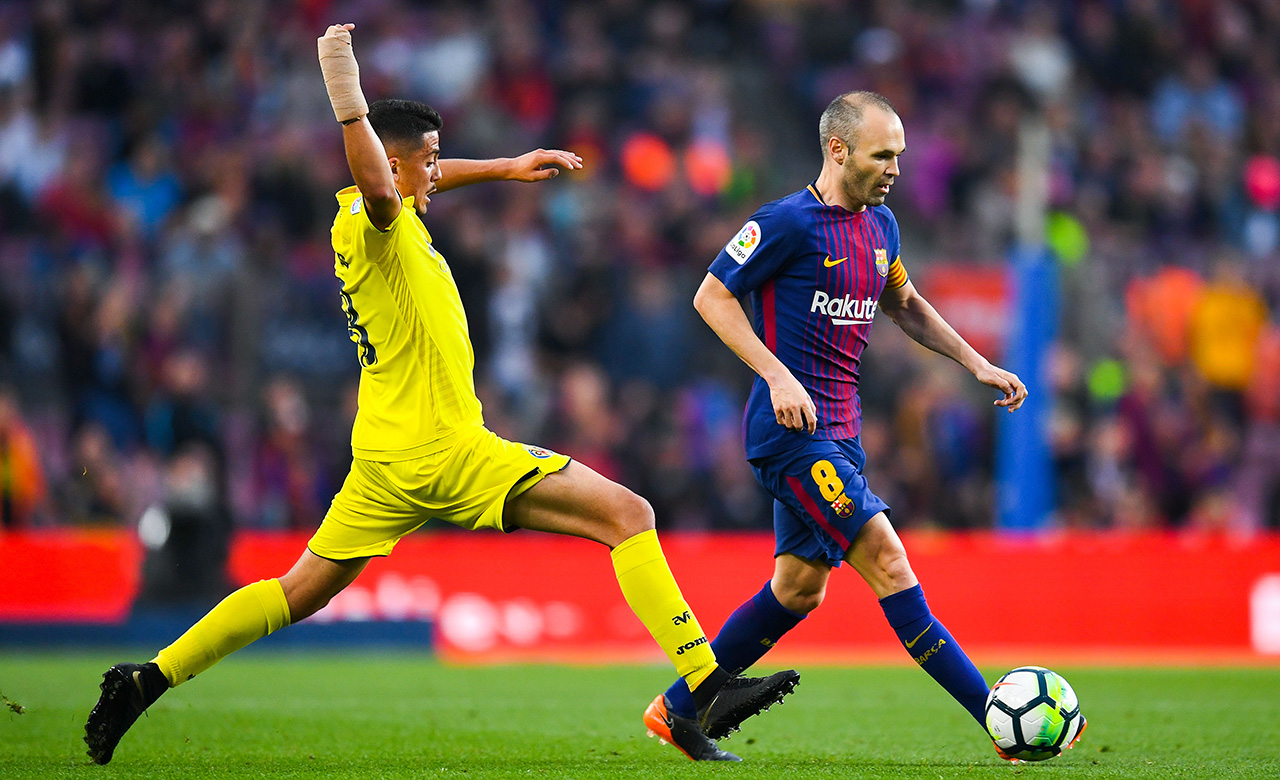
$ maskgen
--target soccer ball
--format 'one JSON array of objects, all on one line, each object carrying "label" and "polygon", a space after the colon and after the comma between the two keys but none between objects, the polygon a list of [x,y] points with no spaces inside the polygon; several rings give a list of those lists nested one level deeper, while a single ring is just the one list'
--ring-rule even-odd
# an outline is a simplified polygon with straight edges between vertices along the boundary
[{"label": "soccer ball", "polygon": [[1049,669],[1035,666],[1023,666],[1008,672],[994,684],[985,704],[985,725],[1001,756],[1011,760],[1040,761],[1054,757],[1073,745],[1085,725],[1076,694],[1064,678]]}]

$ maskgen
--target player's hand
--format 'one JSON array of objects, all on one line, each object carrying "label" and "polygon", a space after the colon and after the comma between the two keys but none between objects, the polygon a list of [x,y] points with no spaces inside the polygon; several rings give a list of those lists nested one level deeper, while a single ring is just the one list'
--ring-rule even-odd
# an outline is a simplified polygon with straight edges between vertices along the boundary
[{"label": "player's hand", "polygon": [[789,375],[775,384],[770,384],[771,399],[777,422],[790,430],[798,432],[803,431],[813,434],[817,427],[816,407],[803,386],[793,376]]},{"label": "player's hand", "polygon": [[989,363],[975,372],[975,377],[981,382],[998,390],[1004,394],[1002,398],[994,401],[994,405],[1004,407],[1010,412],[1020,408],[1029,393],[1021,380],[1014,374]]},{"label": "player's hand", "polygon": [[325,33],[321,38],[321,40],[326,38],[335,39],[351,45],[352,39],[350,31],[354,29],[355,24],[351,23],[335,25],[329,26]]},{"label": "player's hand", "polygon": [[533,182],[546,180],[559,175],[561,168],[568,170],[577,170],[583,168],[583,162],[581,157],[571,152],[553,149],[551,150],[537,149],[513,159],[507,179],[524,182]]}]

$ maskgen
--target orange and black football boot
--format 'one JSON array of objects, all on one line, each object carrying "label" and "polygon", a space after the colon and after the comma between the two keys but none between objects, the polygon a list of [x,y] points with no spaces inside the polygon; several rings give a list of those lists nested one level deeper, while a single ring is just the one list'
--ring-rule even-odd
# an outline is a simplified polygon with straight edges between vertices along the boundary
[{"label": "orange and black football boot", "polygon": [[643,719],[650,737],[657,737],[662,744],[672,744],[692,761],[742,761],[737,755],[721,750],[715,742],[704,734],[696,719],[686,718],[673,714],[665,694],[659,694],[644,712]]}]

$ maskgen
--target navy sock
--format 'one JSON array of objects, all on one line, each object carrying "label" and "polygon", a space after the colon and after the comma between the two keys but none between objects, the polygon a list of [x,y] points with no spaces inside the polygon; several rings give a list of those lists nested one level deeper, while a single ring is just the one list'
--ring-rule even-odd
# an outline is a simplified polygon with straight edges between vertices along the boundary
[{"label": "navy sock", "polygon": [[914,660],[966,709],[980,724],[984,723],[984,708],[989,689],[982,676],[946,628],[931,614],[920,585],[881,599],[880,604],[889,623]]},{"label": "navy sock", "polygon": [[[766,582],[761,590],[732,613],[711,643],[711,647],[721,668],[732,674],[738,674],[762,658],[784,634],[798,624],[805,616],[785,608],[773,594],[770,583]],[[673,713],[687,718],[696,717],[696,705],[685,680],[679,679],[665,692]]]}]

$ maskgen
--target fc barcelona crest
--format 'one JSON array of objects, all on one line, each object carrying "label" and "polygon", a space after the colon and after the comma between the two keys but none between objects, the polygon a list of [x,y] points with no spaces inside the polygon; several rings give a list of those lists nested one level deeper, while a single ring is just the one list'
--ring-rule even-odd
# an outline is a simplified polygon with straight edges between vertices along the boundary
[{"label": "fc barcelona crest", "polygon": [[887,276],[889,265],[889,261],[887,255],[887,249],[880,248],[874,250],[875,264],[876,269],[879,275],[883,277]]},{"label": "fc barcelona crest", "polygon": [[839,517],[844,518],[848,518],[853,514],[854,508],[852,500],[848,498],[846,494],[842,492],[831,504],[832,508]]}]

